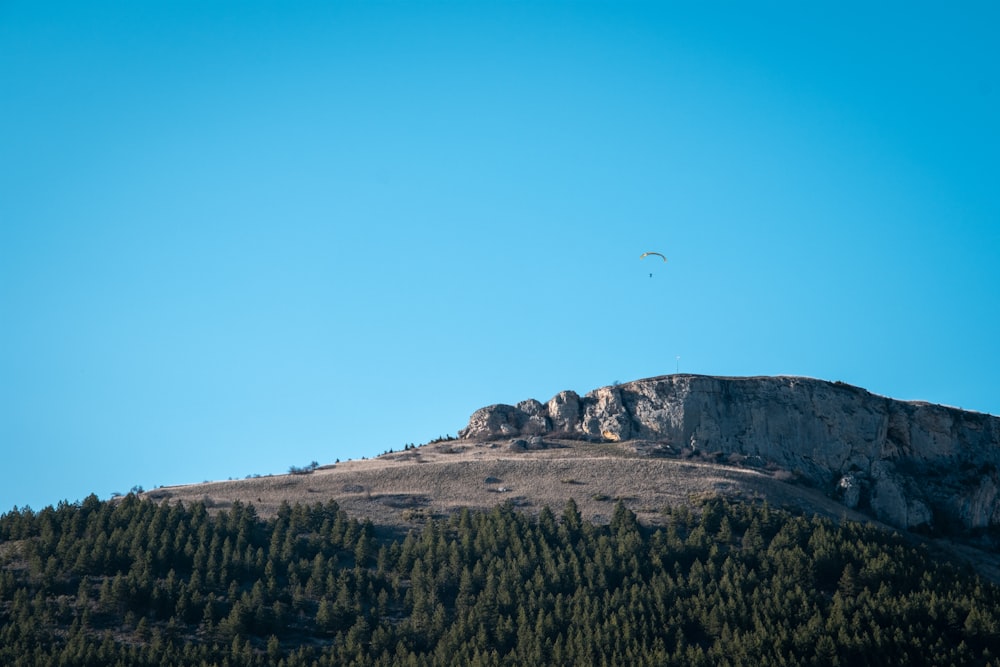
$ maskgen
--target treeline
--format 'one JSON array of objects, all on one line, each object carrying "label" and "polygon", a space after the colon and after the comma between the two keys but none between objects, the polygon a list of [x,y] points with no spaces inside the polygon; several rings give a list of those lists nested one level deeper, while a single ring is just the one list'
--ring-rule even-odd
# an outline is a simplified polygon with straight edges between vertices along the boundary
[{"label": "treeline", "polygon": [[869,526],[792,515],[763,506],[710,500],[694,512],[683,507],[668,511],[666,528],[644,528],[622,504],[617,505],[608,526],[584,522],[572,500],[557,515],[546,508],[535,518],[503,505],[483,514],[465,511],[394,539],[378,537],[372,524],[351,519],[335,503],[282,506],[276,516],[263,521],[248,504],[211,514],[204,505],[158,504],[130,495],[112,502],[89,499],[39,511],[15,510],[0,517],[0,664],[13,666],[332,665],[1000,665],[1000,591],[966,570],[937,562],[901,538]]}]

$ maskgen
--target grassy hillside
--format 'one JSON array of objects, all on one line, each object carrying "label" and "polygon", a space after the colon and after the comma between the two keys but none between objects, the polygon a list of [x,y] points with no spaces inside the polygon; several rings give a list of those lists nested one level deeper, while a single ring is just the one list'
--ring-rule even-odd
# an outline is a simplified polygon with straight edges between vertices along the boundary
[{"label": "grassy hillside", "polygon": [[378,526],[416,527],[427,517],[444,517],[463,508],[485,510],[507,501],[533,515],[543,507],[560,507],[572,496],[585,519],[607,523],[617,499],[647,522],[658,523],[662,507],[688,503],[691,498],[721,494],[746,499],[770,498],[773,504],[794,506],[835,517],[864,518],[806,486],[789,486],[789,475],[784,471],[721,464],[712,457],[645,456],[636,452],[636,443],[592,443],[572,440],[550,441],[545,449],[526,450],[499,443],[482,443],[458,440],[434,443],[369,459],[354,460],[318,468],[306,474],[292,474],[159,488],[144,494],[151,499],[189,502],[203,501],[211,507],[228,508],[232,502],[253,503],[262,516],[271,516],[283,502],[309,504],[331,498],[354,517],[369,519]]}]

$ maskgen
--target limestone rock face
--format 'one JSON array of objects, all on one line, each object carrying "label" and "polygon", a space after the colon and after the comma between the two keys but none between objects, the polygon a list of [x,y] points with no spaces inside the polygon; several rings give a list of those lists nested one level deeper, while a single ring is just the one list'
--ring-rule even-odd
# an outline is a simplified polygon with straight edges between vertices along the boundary
[{"label": "limestone rock face", "polygon": [[588,400],[584,403],[582,416],[579,429],[587,434],[598,435],[607,440],[618,441],[629,439],[631,432],[631,420],[624,403],[624,399],[617,387],[606,387],[595,390],[587,395]]},{"label": "limestone rock face", "polygon": [[553,431],[558,433],[563,432],[567,433],[575,431],[579,428],[580,414],[580,396],[574,391],[564,391],[559,393],[546,404]]},{"label": "limestone rock face", "polygon": [[520,402],[516,407],[518,414],[522,416],[518,422],[521,435],[537,435],[551,431],[550,423],[546,413],[545,407],[539,401],[532,399]]},{"label": "limestone rock face", "polygon": [[582,397],[571,391],[561,392],[544,404],[530,399],[515,406],[495,405],[476,411],[460,437],[480,440],[552,434],[616,441],[641,440],[660,443],[673,452],[686,448],[762,460],[792,472],[850,506],[868,511],[885,522],[906,528],[953,520],[966,528],[1000,526],[1000,418],[932,404],[892,400],[849,385],[799,377],[765,377],[733,378],[672,374],[598,389]]},{"label": "limestone rock face", "polygon": [[499,436],[520,435],[520,429],[518,425],[519,417],[522,413],[514,406],[498,404],[478,409],[470,418],[468,426],[459,433],[461,437],[473,439],[495,438]]}]

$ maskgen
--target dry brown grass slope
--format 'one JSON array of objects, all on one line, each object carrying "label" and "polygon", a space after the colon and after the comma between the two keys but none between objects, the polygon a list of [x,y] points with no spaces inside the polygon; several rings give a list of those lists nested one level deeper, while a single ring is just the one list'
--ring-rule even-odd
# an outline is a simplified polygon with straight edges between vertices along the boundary
[{"label": "dry brown grass slope", "polygon": [[599,522],[608,520],[618,498],[645,522],[657,524],[664,508],[709,495],[748,499],[767,499],[773,506],[789,506],[837,518],[868,519],[814,490],[783,481],[768,471],[689,459],[637,456],[626,442],[598,444],[560,440],[555,447],[532,451],[514,451],[504,443],[485,443],[458,440],[432,444],[371,459],[354,460],[318,468],[314,472],[159,488],[146,494],[150,499],[204,501],[212,508],[226,508],[236,501],[253,504],[262,516],[272,515],[283,501],[309,503],[335,500],[350,516],[390,528],[416,525],[429,516],[443,516],[462,508],[487,509],[507,501],[531,514],[546,506],[558,513],[572,497],[585,518]]}]

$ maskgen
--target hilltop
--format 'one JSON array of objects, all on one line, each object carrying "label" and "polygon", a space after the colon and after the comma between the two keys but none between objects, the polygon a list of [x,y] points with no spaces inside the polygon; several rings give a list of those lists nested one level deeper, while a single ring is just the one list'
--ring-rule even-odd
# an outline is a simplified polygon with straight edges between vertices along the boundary
[{"label": "hilltop", "polygon": [[145,495],[158,500],[205,501],[209,507],[227,508],[235,501],[253,504],[263,516],[273,515],[282,503],[334,500],[352,516],[369,519],[383,530],[405,530],[435,516],[446,516],[461,508],[486,509],[505,502],[530,513],[561,506],[572,497],[587,520],[606,522],[619,499],[645,523],[658,524],[664,508],[712,495],[760,501],[835,518],[874,521],[949,545],[999,580],[1000,564],[993,555],[1000,513],[997,470],[1000,463],[1000,418],[927,403],[894,400],[846,384],[798,377],[729,378],[674,374],[597,389],[583,396],[563,391],[545,403],[530,398],[514,406],[497,404],[476,411],[458,437],[360,460],[319,467],[307,473],[159,488]]}]

